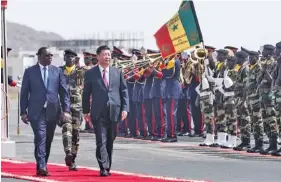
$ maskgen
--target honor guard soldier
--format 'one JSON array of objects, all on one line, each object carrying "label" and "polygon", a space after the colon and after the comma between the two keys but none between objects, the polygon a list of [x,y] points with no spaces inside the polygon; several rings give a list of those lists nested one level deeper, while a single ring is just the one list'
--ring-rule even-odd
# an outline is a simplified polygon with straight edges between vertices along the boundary
[{"label": "honor guard soldier", "polygon": [[128,73],[124,75],[127,85],[129,98],[129,103],[130,111],[128,117],[128,122],[129,134],[126,136],[124,137],[129,138],[135,137],[137,136],[136,122],[136,100],[134,97],[134,87],[136,80],[135,82],[134,76],[134,72],[132,71],[125,70],[123,71]]},{"label": "honor guard soldier", "polygon": [[238,50],[239,49],[233,46],[225,46],[224,49],[229,50],[231,50],[235,55],[237,52]]},{"label": "honor guard soldier", "polygon": [[166,86],[166,81],[167,80],[163,79],[163,75],[162,70],[164,69],[165,65],[164,61],[160,61],[157,65],[153,66],[155,67],[152,73],[153,77],[154,75],[151,91],[151,96],[153,100],[153,110],[156,127],[156,136],[151,140],[154,141],[161,141],[164,137],[164,128],[167,124],[166,115],[165,111],[164,113],[163,102],[164,90]]},{"label": "honor guard soldier", "polygon": [[[273,89],[275,93],[276,105],[277,120],[279,125],[279,140],[281,137],[281,120],[280,122],[281,116],[281,42],[280,42],[276,44],[275,57],[275,58],[277,62],[277,66],[272,76],[274,80]],[[281,156],[281,146],[279,149],[274,152],[272,152],[272,155],[277,156]]]},{"label": "honor guard soldier", "polygon": [[[177,135],[180,136],[189,136],[192,132],[191,118],[190,107],[190,103],[188,99],[188,92],[189,84],[186,82],[189,80],[185,80],[183,76],[184,75],[180,75],[182,76],[181,81],[182,91],[180,95],[180,97],[178,101],[177,116]],[[181,66],[182,64],[181,71],[182,73],[180,74],[183,74],[185,70],[184,70],[188,60],[188,57],[184,58],[181,59]]]},{"label": "honor guard soldier", "polygon": [[145,78],[143,74],[144,74],[144,69],[142,68],[136,68],[134,76],[135,82],[133,94],[134,100],[136,103],[136,119],[138,131],[138,135],[134,138],[138,139],[142,139],[147,136],[147,127],[145,117],[144,97],[144,90]]},{"label": "honor guard soldier", "polygon": [[[2,51],[2,45],[1,47],[1,84],[3,84],[3,72],[4,70],[3,71],[4,67],[4,63]],[[8,76],[8,85],[12,87],[15,87],[17,84],[17,82],[12,79],[12,76]],[[12,49],[11,48],[7,48],[7,56],[8,54]]]},{"label": "honor guard soldier", "polygon": [[[225,112],[223,102],[223,95],[217,88],[222,86],[220,85],[217,86],[219,87],[215,86],[215,100],[214,105],[216,122],[215,120],[215,131],[217,131],[217,138],[216,143],[215,143],[209,146],[212,147],[218,147],[225,143],[226,143],[227,132],[224,132],[223,128],[219,128],[219,127],[225,116]],[[229,52],[228,50],[223,49],[219,49],[217,52],[217,60],[214,75],[215,81],[223,79],[225,68],[226,70],[226,62]]]},{"label": "honor guard soldier", "polygon": [[188,94],[189,106],[192,117],[192,119],[194,127],[194,133],[190,133],[189,137],[202,137],[203,135],[204,125],[202,117],[201,109],[199,103],[197,106],[196,101],[198,94],[196,91],[196,87],[200,84],[201,80],[201,76],[203,73],[203,64],[200,62],[202,61],[201,58],[199,58],[196,52],[202,48],[197,48],[192,54],[193,57],[194,55],[193,61],[194,59],[196,63],[193,64],[193,77],[192,77],[188,87]]},{"label": "honor guard soldier", "polygon": [[[91,69],[94,65],[92,60],[93,58],[93,54],[92,54],[88,52],[83,52],[84,62],[85,66],[82,67],[83,73],[84,76],[85,74],[85,72]],[[87,118],[87,120],[85,124],[85,129],[82,131],[80,132],[86,133],[84,132],[89,133],[94,133],[94,131],[90,118]]]},{"label": "honor guard soldier", "polygon": [[176,131],[177,121],[176,114],[177,112],[178,100],[181,92],[180,75],[181,64],[179,59],[177,58],[172,58],[168,59],[167,58],[165,70],[164,68],[163,71],[163,77],[166,81],[166,85],[163,100],[164,98],[163,106],[167,114],[166,116],[167,122],[167,126],[166,124],[164,135],[164,139],[161,140],[161,142],[177,142],[177,135]]},{"label": "honor guard soldier", "polygon": [[[248,106],[246,102],[247,95],[246,94],[246,86],[248,78],[249,73],[249,69],[248,65],[249,55],[246,51],[240,51],[235,54],[236,60],[236,68],[237,74],[236,81],[234,85],[234,91],[236,99],[237,115],[238,127],[241,135],[241,139],[245,144],[250,141],[251,128],[249,111]],[[246,144],[249,146],[250,142]]]},{"label": "honor guard soldier", "polygon": [[273,45],[265,44],[263,48],[262,54],[263,58],[261,62],[262,68],[262,70],[260,74],[259,81],[258,91],[260,96],[261,106],[261,110],[263,122],[267,136],[268,136],[270,145],[267,149],[261,149],[260,153],[266,155],[271,154],[275,151],[277,150],[278,126],[277,128],[276,112],[274,107],[275,105],[275,99],[271,89],[272,87],[272,82],[273,80],[271,74],[272,74],[275,67],[277,66],[275,61],[273,57],[275,48]]},{"label": "honor guard soldier", "polygon": [[64,57],[65,65],[61,67],[62,70],[66,79],[67,85],[68,83],[69,88],[71,107],[71,117],[70,117],[61,122],[62,130],[62,134],[64,149],[66,155],[65,160],[67,166],[69,166],[69,170],[76,171],[78,170],[75,163],[75,158],[77,157],[77,153],[79,148],[79,139],[80,141],[79,132],[80,125],[82,118],[82,106],[81,108],[82,100],[81,96],[82,94],[82,90],[83,82],[82,84],[83,76],[83,70],[75,64],[75,62],[77,55],[74,51],[68,49],[64,51]]},{"label": "honor guard soldier", "polygon": [[146,121],[148,130],[148,134],[147,137],[144,138],[144,140],[153,140],[156,135],[156,128],[153,110],[153,101],[151,92],[153,80],[153,74],[152,76],[153,68],[154,67],[150,67],[146,69],[144,73],[145,78],[144,95],[145,114]]}]

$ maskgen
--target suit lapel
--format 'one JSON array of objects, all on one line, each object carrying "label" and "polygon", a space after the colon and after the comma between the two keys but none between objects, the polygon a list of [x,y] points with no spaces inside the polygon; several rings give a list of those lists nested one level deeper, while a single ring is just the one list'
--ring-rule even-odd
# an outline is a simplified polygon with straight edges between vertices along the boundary
[{"label": "suit lapel", "polygon": [[103,78],[102,78],[100,70],[98,66],[94,67],[96,68],[95,71],[96,69],[95,73],[96,72],[95,74],[97,74],[98,79],[98,83],[99,81],[100,83],[106,90],[106,87],[104,83]]},{"label": "suit lapel", "polygon": [[44,88],[46,89],[42,76],[41,71],[39,64],[37,64],[36,70],[36,74],[39,78],[39,80]]},{"label": "suit lapel", "polygon": [[112,82],[113,78],[113,74],[114,76],[112,67],[109,67],[109,78],[108,82],[109,80],[109,85],[108,90],[111,91],[112,84],[113,80]]}]

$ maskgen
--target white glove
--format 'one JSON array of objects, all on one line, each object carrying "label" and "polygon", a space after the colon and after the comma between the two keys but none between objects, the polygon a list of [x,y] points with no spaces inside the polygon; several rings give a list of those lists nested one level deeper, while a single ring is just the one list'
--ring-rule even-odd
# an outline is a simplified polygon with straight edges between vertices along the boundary
[{"label": "white glove", "polygon": [[228,70],[225,70],[224,73],[224,77],[225,79],[228,75]]},{"label": "white glove", "polygon": [[226,76],[225,78],[224,76],[224,84],[225,88],[230,88],[233,84],[233,82],[230,77]]},{"label": "white glove", "polygon": [[200,94],[200,85],[202,84],[199,84],[195,89],[198,94],[199,96]]},{"label": "white glove", "polygon": [[204,64],[205,66],[209,65],[209,60],[207,59],[204,60]]},{"label": "white glove", "polygon": [[223,78],[216,78],[215,81],[216,86],[221,87],[223,82]]}]

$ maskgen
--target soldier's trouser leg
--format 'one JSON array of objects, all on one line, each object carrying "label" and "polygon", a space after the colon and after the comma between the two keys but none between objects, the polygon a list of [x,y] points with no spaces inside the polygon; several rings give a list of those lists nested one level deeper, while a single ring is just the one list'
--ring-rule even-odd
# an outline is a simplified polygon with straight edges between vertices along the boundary
[{"label": "soldier's trouser leg", "polygon": [[184,99],[179,99],[178,101],[177,116],[177,124],[178,122],[177,127],[177,133],[179,133],[179,134],[183,132],[183,127],[181,126],[184,126],[183,116],[184,110]]},{"label": "soldier's trouser leg", "polygon": [[190,100],[184,99],[183,108],[183,115],[182,117],[184,125],[184,130],[183,128],[184,133],[192,133],[192,119],[190,107]]},{"label": "soldier's trouser leg", "polygon": [[248,96],[248,98],[250,105],[252,109],[251,121],[253,129],[253,133],[255,141],[263,141],[264,133],[264,127],[262,119],[261,110],[261,103],[259,97],[259,95],[254,95],[252,96]]},{"label": "soldier's trouser leg", "polygon": [[169,138],[173,138],[177,136],[176,133],[177,120],[176,116],[177,110],[178,100],[173,98],[168,98],[170,99],[165,99],[164,103],[167,114],[167,125],[166,129],[167,137]]},{"label": "soldier's trouser leg", "polygon": [[149,134],[154,136],[156,134],[155,129],[155,122],[152,111],[153,106],[153,102],[152,99],[145,99],[144,103],[145,105],[145,116],[148,129],[148,132]]},{"label": "soldier's trouser leg", "polygon": [[129,101],[130,103],[129,102],[130,106],[130,110],[128,119],[129,121],[129,128],[131,136],[134,136],[132,137],[136,136],[136,129],[137,131],[136,122],[136,103],[131,100]]},{"label": "soldier's trouser leg", "polygon": [[[248,109],[248,105],[243,103],[238,103],[237,110],[237,115],[238,127],[240,131],[241,135],[241,138],[250,138],[251,131],[250,116]],[[240,100],[242,100],[241,98]]]},{"label": "soldier's trouser leg", "polygon": [[203,134],[204,125],[203,124],[202,114],[201,112],[200,105],[198,106],[196,106],[196,99],[198,95],[197,93],[193,92],[192,93],[190,100],[190,110],[191,112],[194,125],[194,131],[196,132],[194,133],[199,135]]},{"label": "soldier's trouser leg", "polygon": [[260,152],[263,154],[271,154],[272,152],[277,150],[277,138],[279,133],[277,124],[275,108],[274,107],[274,103],[275,99],[274,96],[269,93],[264,93],[262,96],[262,101],[264,110],[263,117],[264,121],[269,128],[269,132],[268,132],[270,144],[269,148],[263,151]]},{"label": "soldier's trouser leg", "polygon": [[206,138],[202,145],[201,143],[200,145],[203,146],[210,145],[214,143],[214,107],[212,104],[211,99],[210,101],[210,96],[204,96],[200,97],[200,105],[201,111],[204,115],[203,119],[204,119],[205,128],[206,132]]},{"label": "soldier's trouser leg", "polygon": [[224,123],[226,123],[226,125],[227,129],[226,129],[228,136],[228,140],[224,145],[223,143],[223,148],[231,148],[236,147],[237,133],[237,114],[235,104],[235,96],[227,96],[229,97],[224,97],[225,112]]},{"label": "soldier's trouser leg", "polygon": [[80,134],[79,136],[80,128],[80,123],[81,123],[80,119],[81,113],[72,113],[72,145],[71,152],[75,159],[76,155],[77,157],[77,153],[79,149]]},{"label": "soldier's trouser leg", "polygon": [[137,119],[139,131],[141,136],[146,136],[147,134],[147,127],[145,117],[145,108],[144,103],[140,102],[137,102],[137,112],[136,110],[137,115]]},{"label": "soldier's trouser leg", "polygon": [[158,138],[159,137],[163,137],[164,135],[164,129],[166,126],[166,113],[164,112],[163,103],[163,99],[161,98],[154,98],[153,101],[153,107],[155,115],[156,129]]},{"label": "soldier's trouser leg", "polygon": [[71,153],[72,145],[72,139],[73,131],[72,120],[67,120],[69,121],[65,121],[62,126],[62,138],[63,142],[64,152],[67,154]]},{"label": "soldier's trouser leg", "polygon": [[216,143],[217,144],[211,145],[216,147],[222,145],[226,143],[227,132],[227,128],[226,123],[224,119],[225,115],[225,111],[224,106],[222,103],[217,103],[216,106],[216,114],[217,116],[215,124],[216,125],[217,133],[218,137],[216,141]]},{"label": "soldier's trouser leg", "polygon": [[279,136],[281,140],[281,90],[277,90],[276,92],[275,90],[275,98],[276,102],[275,107],[276,111],[277,123],[279,126]]}]

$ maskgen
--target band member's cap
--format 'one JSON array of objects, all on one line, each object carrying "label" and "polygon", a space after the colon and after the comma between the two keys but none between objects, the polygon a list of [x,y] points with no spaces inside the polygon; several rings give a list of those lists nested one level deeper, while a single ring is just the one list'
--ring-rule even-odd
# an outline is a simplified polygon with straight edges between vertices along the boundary
[{"label": "band member's cap", "polygon": [[77,56],[77,53],[72,50],[68,49],[67,49],[64,51],[64,55],[69,54],[73,54],[71,55]]},{"label": "band member's cap", "polygon": [[275,47],[274,46],[270,44],[267,44],[262,47],[266,50],[275,50]]},{"label": "band member's cap", "polygon": [[242,58],[243,59],[248,57],[250,55],[246,52],[244,51],[240,51],[236,53],[235,56],[239,58]]},{"label": "band member's cap", "polygon": [[238,50],[239,49],[233,46],[225,46],[224,49],[229,49],[233,51],[233,52],[237,52]]},{"label": "band member's cap", "polygon": [[224,54],[224,55],[228,55],[229,52],[227,50],[223,49],[219,49],[218,51],[217,49],[217,53]]},{"label": "band member's cap", "polygon": [[259,52],[254,51],[250,51],[248,52],[249,56],[259,56]]},{"label": "band member's cap", "polygon": [[91,57],[93,55],[91,53],[87,52],[83,52],[83,56],[86,57]]},{"label": "band member's cap", "polygon": [[207,46],[206,44],[205,49],[207,49],[209,51],[215,51],[216,49],[216,48],[212,46]]},{"label": "band member's cap", "polygon": [[276,48],[277,48],[281,49],[281,41],[277,43],[276,44]]}]

